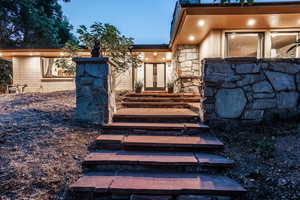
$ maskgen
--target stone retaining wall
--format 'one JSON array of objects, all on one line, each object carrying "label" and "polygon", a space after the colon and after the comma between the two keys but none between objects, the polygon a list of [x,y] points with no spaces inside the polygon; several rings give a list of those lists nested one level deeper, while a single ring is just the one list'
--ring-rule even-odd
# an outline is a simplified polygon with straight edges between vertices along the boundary
[{"label": "stone retaining wall", "polygon": [[114,93],[112,88],[113,82],[111,79],[111,66],[109,62],[108,58],[76,58],[73,60],[77,63],[76,76],[76,120],[83,122],[94,124],[101,125],[105,124],[111,121],[115,108],[115,100]]},{"label": "stone retaining wall", "polygon": [[200,116],[203,122],[212,123],[222,121],[234,121],[250,123],[256,123],[265,120],[271,120],[274,118],[287,118],[300,114],[299,104],[300,86],[300,59],[272,59],[240,58],[232,59],[204,59],[202,67],[203,73],[201,77],[203,84],[201,91],[203,98],[201,103]]}]

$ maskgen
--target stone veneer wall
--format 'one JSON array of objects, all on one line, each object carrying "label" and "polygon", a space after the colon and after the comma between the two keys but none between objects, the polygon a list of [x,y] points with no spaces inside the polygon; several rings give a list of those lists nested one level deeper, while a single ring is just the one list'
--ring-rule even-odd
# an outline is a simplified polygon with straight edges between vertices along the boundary
[{"label": "stone veneer wall", "polygon": [[102,125],[107,123],[111,121],[115,108],[115,100],[113,88],[113,81],[111,78],[111,66],[109,62],[108,58],[76,58],[73,60],[77,63],[76,76],[76,120],[92,124]]},{"label": "stone veneer wall", "polygon": [[175,66],[176,71],[175,82],[175,92],[194,92],[199,93],[199,74],[200,69],[199,50],[199,46],[197,45],[179,45],[176,52],[175,57],[176,63],[175,61],[176,68]]},{"label": "stone veneer wall", "polygon": [[286,118],[300,114],[299,100],[300,88],[300,59],[266,59],[240,58],[232,59],[205,59],[202,66],[204,74],[200,77],[203,82],[202,92],[203,98],[201,103],[200,116],[203,122],[212,123],[223,121],[223,122],[234,121],[250,123],[256,123],[265,120],[270,120],[274,118]]}]

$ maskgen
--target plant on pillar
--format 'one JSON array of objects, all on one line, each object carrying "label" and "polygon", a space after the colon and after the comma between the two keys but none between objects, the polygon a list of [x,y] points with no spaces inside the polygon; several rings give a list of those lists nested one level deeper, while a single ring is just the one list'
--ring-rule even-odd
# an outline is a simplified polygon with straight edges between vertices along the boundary
[{"label": "plant on pillar", "polygon": [[91,57],[100,57],[105,56],[110,58],[115,65],[114,72],[120,73],[126,71],[130,67],[136,68],[141,65],[142,61],[138,57],[138,56],[133,54],[131,50],[134,43],[133,42],[134,39],[123,36],[117,28],[113,25],[96,22],[88,28],[82,24],[77,31],[79,35],[79,41],[84,45],[91,50]]}]

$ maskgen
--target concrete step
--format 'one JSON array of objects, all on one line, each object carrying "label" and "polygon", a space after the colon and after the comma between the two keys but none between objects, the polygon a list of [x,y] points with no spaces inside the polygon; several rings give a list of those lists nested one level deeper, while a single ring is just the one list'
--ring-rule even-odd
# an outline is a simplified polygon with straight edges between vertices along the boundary
[{"label": "concrete step", "polygon": [[124,97],[123,100],[125,102],[177,102],[194,103],[199,103],[200,101],[200,97],[183,97],[179,96],[181,97]]},{"label": "concrete step", "polygon": [[123,102],[120,104],[124,107],[131,108],[187,108],[189,107],[187,103],[177,102]]},{"label": "concrete step", "polygon": [[146,150],[157,151],[161,150],[182,151],[210,151],[219,150],[224,148],[224,144],[219,140],[215,137],[206,135],[196,136],[157,136],[135,135],[105,135],[105,134],[98,137],[96,141],[100,148],[114,149],[118,149],[139,150]]},{"label": "concrete step", "polygon": [[115,123],[110,123],[102,126],[103,132],[107,134],[136,134],[157,135],[194,135],[208,132],[209,131],[209,127],[205,125],[196,123],[138,123],[132,122],[134,123],[127,123],[117,122]]},{"label": "concrete step", "polygon": [[199,94],[185,93],[152,93],[148,92],[150,93],[130,93],[126,94],[126,97],[190,97],[194,98],[195,97],[200,98],[200,95]]},{"label": "concrete step", "polygon": [[103,170],[120,170],[118,169],[127,170],[133,169],[138,170],[145,171],[149,169],[154,170],[161,170],[165,169],[169,171],[169,169],[176,171],[181,171],[184,169],[191,171],[199,171],[209,168],[221,168],[232,167],[234,163],[233,161],[228,159],[221,156],[211,154],[203,153],[181,152],[159,152],[137,151],[128,151],[120,150],[116,151],[108,150],[101,150],[103,151],[94,152],[90,153],[85,159],[83,163],[84,166],[90,169]]},{"label": "concrete step", "polygon": [[236,182],[226,177],[222,176],[194,173],[157,173],[113,172],[93,172],[87,174],[81,178],[74,184],[69,187],[73,193],[85,193],[85,197],[89,196],[89,200],[98,195],[110,194],[111,195],[130,195],[134,194],[161,195],[171,195],[175,196],[185,194],[221,195],[236,196],[242,195],[247,191]]},{"label": "concrete step", "polygon": [[197,115],[139,115],[131,114],[129,115],[119,114],[118,113],[113,116],[113,122],[138,122],[157,123],[197,123],[200,121],[200,117]]}]

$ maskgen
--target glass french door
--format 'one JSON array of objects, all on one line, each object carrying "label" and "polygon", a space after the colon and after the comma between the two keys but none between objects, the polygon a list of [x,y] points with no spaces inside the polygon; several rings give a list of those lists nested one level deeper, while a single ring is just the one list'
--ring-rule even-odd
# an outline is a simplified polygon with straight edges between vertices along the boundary
[{"label": "glass french door", "polygon": [[145,74],[144,78],[145,90],[165,90],[166,84],[166,72],[165,63],[145,63],[145,71],[144,69]]}]

